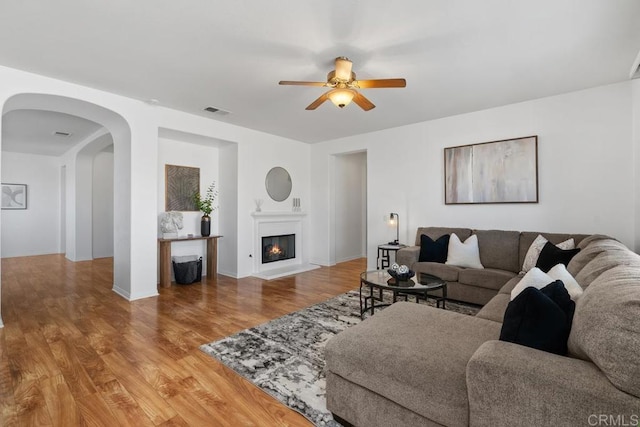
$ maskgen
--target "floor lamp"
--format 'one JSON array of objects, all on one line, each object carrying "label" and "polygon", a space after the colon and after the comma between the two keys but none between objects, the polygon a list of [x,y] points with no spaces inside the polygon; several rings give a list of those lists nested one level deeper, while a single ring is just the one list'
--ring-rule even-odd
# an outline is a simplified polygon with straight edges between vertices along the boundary
[{"label": "floor lamp", "polygon": [[393,242],[389,242],[389,244],[399,245],[399,217],[398,213],[392,213],[394,212],[390,213],[390,222],[392,225],[395,221],[396,227],[396,240]]}]

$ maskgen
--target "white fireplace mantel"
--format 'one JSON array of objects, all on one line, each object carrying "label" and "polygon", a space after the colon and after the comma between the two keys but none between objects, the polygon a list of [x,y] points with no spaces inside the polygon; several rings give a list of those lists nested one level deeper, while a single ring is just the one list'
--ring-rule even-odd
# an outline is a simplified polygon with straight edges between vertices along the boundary
[{"label": "white fireplace mantel", "polygon": [[[250,213],[254,221],[254,276],[269,280],[319,268],[318,266],[308,264],[306,254],[304,250],[305,226],[303,220],[307,214],[305,212],[283,211],[262,211]],[[262,264],[262,237],[277,234],[295,234],[295,258],[281,261]]]},{"label": "white fireplace mantel", "polygon": [[251,215],[255,218],[267,218],[276,217],[274,218],[283,217],[287,218],[292,217],[303,217],[307,215],[305,212],[283,211],[262,211],[258,212],[252,212]]}]

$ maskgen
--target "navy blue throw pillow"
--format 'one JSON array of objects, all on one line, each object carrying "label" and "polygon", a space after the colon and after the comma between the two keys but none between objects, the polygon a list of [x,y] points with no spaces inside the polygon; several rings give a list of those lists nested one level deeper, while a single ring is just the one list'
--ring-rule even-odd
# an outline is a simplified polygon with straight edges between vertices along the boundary
[{"label": "navy blue throw pillow", "polygon": [[428,236],[423,234],[421,236],[421,247],[419,257],[419,262],[430,262],[445,263],[447,259],[450,235],[448,234],[442,236],[435,240],[435,241]]},{"label": "navy blue throw pillow", "polygon": [[506,310],[499,340],[511,342],[548,352],[563,355],[567,355],[567,342],[571,327],[575,304],[570,298],[562,282],[558,280],[539,290],[533,287],[528,287],[517,296],[514,300],[510,302]]},{"label": "navy blue throw pillow", "polygon": [[580,250],[579,248],[574,249],[564,250],[559,248],[551,242],[547,242],[540,253],[536,266],[544,272],[547,272],[556,265],[561,263],[567,266],[571,260]]}]

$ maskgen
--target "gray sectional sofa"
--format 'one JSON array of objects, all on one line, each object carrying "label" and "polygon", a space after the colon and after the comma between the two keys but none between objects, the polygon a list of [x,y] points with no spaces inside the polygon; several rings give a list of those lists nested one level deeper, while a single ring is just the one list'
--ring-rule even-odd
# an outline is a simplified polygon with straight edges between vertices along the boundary
[{"label": "gray sectional sofa", "polygon": [[[500,287],[497,280],[486,286],[477,274],[472,282],[461,269],[456,280],[448,279],[456,299],[480,301],[494,295],[475,317],[408,302],[397,303],[339,334],[326,345],[327,408],[341,419],[356,426],[523,426],[636,425],[640,418],[640,257],[615,240],[604,236],[583,236],[540,233],[554,243],[573,237],[581,250],[566,267],[585,291],[577,301],[569,342],[569,356],[562,356],[499,340],[501,324],[512,290],[521,278],[516,271],[525,251],[538,233],[476,231],[479,237],[480,255],[485,266],[498,270],[507,265],[508,277]],[[484,249],[498,250],[500,245],[488,243],[491,235],[506,243],[504,256],[510,264],[501,265],[497,255],[487,253]],[[418,231],[432,234],[458,232],[452,229],[425,228]],[[417,270],[438,274],[438,266],[413,265]]]},{"label": "gray sectional sofa", "polygon": [[[447,282],[448,298],[483,305],[488,303],[499,291],[505,284],[518,275],[521,270],[526,253],[537,236],[541,234],[554,244],[573,238],[577,246],[587,235],[493,230],[473,230],[465,228],[422,227],[417,230],[415,246],[404,248],[398,251],[396,260],[399,264],[408,266],[417,273],[428,273],[439,277]],[[463,241],[473,234],[477,235],[481,262],[485,268],[481,269],[463,268],[444,264],[429,262],[419,262],[420,244],[421,235],[425,234],[434,240],[445,234],[454,233]]]}]

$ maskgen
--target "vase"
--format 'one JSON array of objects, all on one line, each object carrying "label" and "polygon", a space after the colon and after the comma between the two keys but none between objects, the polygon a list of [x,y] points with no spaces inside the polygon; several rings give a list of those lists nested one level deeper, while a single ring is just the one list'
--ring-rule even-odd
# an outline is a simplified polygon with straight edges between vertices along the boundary
[{"label": "vase", "polygon": [[211,222],[210,217],[207,215],[203,215],[201,219],[201,236],[206,237],[210,236]]}]

